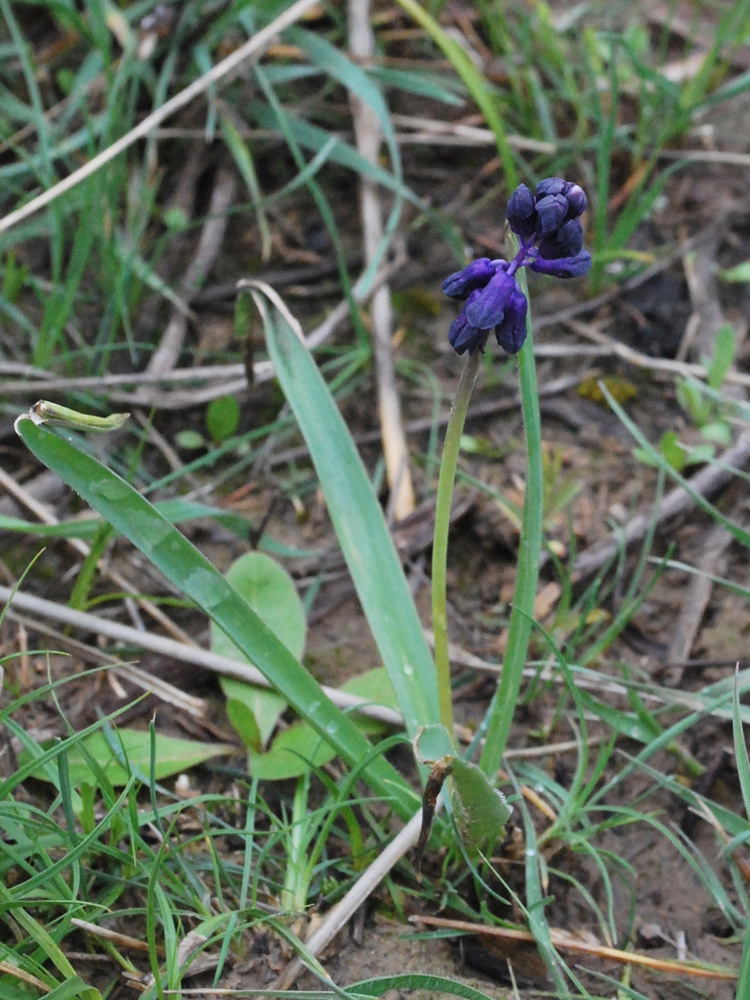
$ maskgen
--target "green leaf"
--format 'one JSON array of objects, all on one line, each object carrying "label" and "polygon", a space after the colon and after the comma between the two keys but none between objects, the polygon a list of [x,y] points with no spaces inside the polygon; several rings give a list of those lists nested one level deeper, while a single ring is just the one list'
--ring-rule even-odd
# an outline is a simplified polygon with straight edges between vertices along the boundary
[{"label": "green leaf", "polygon": [[[233,562],[225,574],[225,578],[291,653],[298,659],[304,650],[306,631],[305,613],[293,580],[286,570],[270,556],[260,552],[251,552],[243,555]],[[217,654],[242,661],[246,659],[238,648],[216,624],[211,623],[211,648]]]},{"label": "green leaf", "polygon": [[465,1000],[491,1000],[489,995],[478,990],[473,986],[438,975],[419,973],[404,973],[357,982],[348,986],[347,992],[352,995],[356,994],[374,997],[379,997],[392,990],[409,992],[422,990],[429,994],[438,993],[459,997]]},{"label": "green leaf", "polygon": [[328,507],[329,513],[361,603],[397,697],[411,738],[419,727],[439,720],[435,665],[425,641],[415,605],[381,509],[356,448],[327,387],[301,337],[300,328],[276,293],[267,286],[249,285],[264,324],[268,348],[277,376],[308,446]]},{"label": "green leaf", "polygon": [[740,696],[738,680],[739,668],[735,668],[733,699],[732,702],[733,732],[735,760],[746,816],[750,819],[750,759],[748,759],[748,750],[744,735],[744,731],[740,711]]},{"label": "green leaf", "polygon": [[[293,581],[285,569],[267,554],[252,552],[239,557],[230,567],[225,577],[276,636],[296,658],[300,658],[304,648],[306,629],[304,610]],[[230,678],[221,678],[221,686],[227,700],[227,715],[248,749],[259,751],[265,746],[288,702],[277,693]],[[241,661],[248,661],[240,649],[212,621],[211,626],[211,649],[217,654]]]},{"label": "green leaf", "polygon": [[422,728],[416,736],[413,742],[415,755],[421,764],[432,765],[449,758],[454,758],[456,749],[447,728],[441,724],[434,724]]},{"label": "green leaf", "polygon": [[686,465],[688,459],[688,455],[685,449],[679,443],[675,431],[669,431],[663,435],[660,442],[660,446],[662,453],[671,466],[679,471]]},{"label": "green leaf", "polygon": [[[265,780],[283,780],[300,776],[308,771],[311,765],[320,766],[333,758],[334,754],[309,725],[302,723],[295,723],[279,734],[265,753],[257,752],[261,749],[243,738],[251,752],[249,756],[249,769],[252,776]],[[384,668],[376,668],[352,678],[341,686],[341,690],[368,699],[374,703],[397,708],[395,694]],[[362,715],[354,717],[357,725],[363,733],[374,734],[381,732],[386,726],[381,721]],[[241,729],[230,714],[234,704],[230,701],[226,707],[233,723],[242,737]],[[240,715],[239,722],[247,724],[246,716]],[[250,711],[242,706],[245,712]]]},{"label": "green leaf", "polygon": [[491,851],[512,811],[502,793],[497,790],[479,767],[456,754],[455,747],[448,731],[443,725],[432,725],[423,728],[414,740],[415,755],[421,763],[429,765],[444,765],[450,760],[452,780],[451,802],[457,828],[469,855]]},{"label": "green leaf", "polygon": [[[727,421],[721,420],[717,420],[703,425],[700,430],[701,435],[706,441],[717,443],[725,447],[731,445],[732,435],[731,426]],[[713,449],[711,449],[711,455],[713,455]]]},{"label": "green leaf", "polygon": [[231,437],[237,430],[240,418],[240,408],[237,399],[233,396],[223,396],[212,400],[208,405],[206,415],[206,426],[214,442],[220,443]]},{"label": "green leaf", "polygon": [[[67,762],[71,785],[76,787],[97,782],[87,760],[87,753],[97,761],[114,787],[126,785],[133,772],[146,781],[150,772],[151,750],[151,735],[148,730],[116,729],[110,738],[101,731],[97,731],[84,738],[67,752]],[[217,756],[235,753],[238,749],[231,744],[207,743],[172,737],[156,733],[155,775],[158,780],[183,771]],[[41,770],[35,777],[47,780],[47,775]],[[20,756],[25,758],[25,752]]]},{"label": "green leaf", "polygon": [[297,777],[308,771],[311,766],[321,766],[333,759],[335,753],[327,743],[323,741],[311,726],[304,722],[295,722],[280,733],[274,740],[269,750],[264,753],[249,752],[249,772],[252,777],[264,780],[282,780]]},{"label": "green leaf", "polygon": [[728,269],[719,269],[717,272],[718,276],[725,281],[743,283],[750,282],[750,261],[747,261]]},{"label": "green leaf", "polygon": [[[233,679],[222,679],[221,686],[226,699],[226,712],[229,721],[240,737],[246,748],[261,751],[266,741],[256,720],[262,717],[262,707],[259,696],[257,705],[248,703],[255,694],[260,695],[261,689]],[[270,692],[271,696],[276,699],[279,707],[273,714],[273,726],[286,707],[286,700],[274,692]]]},{"label": "green leaf", "polygon": [[718,390],[721,386],[733,362],[735,350],[735,338],[733,329],[731,325],[725,324],[717,331],[715,351],[713,358],[708,368],[707,377],[707,382],[710,388]]},{"label": "green leaf", "polygon": [[[398,704],[395,693],[387,672],[384,668],[375,668],[351,678],[341,686],[341,690],[378,704],[398,710]],[[367,720],[370,722],[378,720]]]},{"label": "green leaf", "polygon": [[[16,432],[26,445],[46,466],[54,471],[117,530],[131,540],[172,583],[180,588],[204,610],[289,702],[336,750],[349,764],[354,765],[371,754],[372,748],[349,717],[334,706],[314,679],[205,557],[141,496],[139,492],[95,459],[49,429],[35,426],[25,415],[16,421]],[[376,793],[389,799],[400,817],[409,819],[414,809],[416,799],[399,773],[383,757],[374,757],[363,775]]]},{"label": "green leaf", "polygon": [[192,429],[179,430],[175,435],[175,442],[178,447],[186,451],[197,450],[206,447],[206,441],[201,433]]},{"label": "green leaf", "polygon": [[56,986],[51,992],[44,994],[45,1000],[101,1000],[101,994],[99,990],[94,987],[89,986],[77,975]]},{"label": "green leaf", "polygon": [[465,846],[470,854],[480,851],[487,853],[491,852],[512,811],[503,794],[491,784],[484,772],[476,765],[457,756],[453,762],[453,781],[452,802],[456,824]]}]

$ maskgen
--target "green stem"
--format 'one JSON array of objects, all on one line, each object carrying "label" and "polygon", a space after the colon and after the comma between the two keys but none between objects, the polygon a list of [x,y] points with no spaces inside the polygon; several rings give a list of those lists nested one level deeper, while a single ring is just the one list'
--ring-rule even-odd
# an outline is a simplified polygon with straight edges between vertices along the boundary
[{"label": "green stem", "polygon": [[467,411],[482,355],[479,350],[468,356],[461,374],[446,433],[440,470],[437,493],[432,564],[432,607],[435,659],[437,670],[440,720],[454,739],[450,664],[448,641],[446,601],[446,573],[451,504],[462,435]]},{"label": "green stem", "polygon": [[[479,765],[491,782],[495,781],[506,746],[521,685],[532,626],[542,541],[543,487],[541,428],[530,307],[527,314],[527,338],[519,356],[519,371],[527,455],[525,492],[515,591],[509,626],[507,645],[499,684],[489,710],[485,744]],[[528,299],[525,276],[521,270],[516,277]]]}]

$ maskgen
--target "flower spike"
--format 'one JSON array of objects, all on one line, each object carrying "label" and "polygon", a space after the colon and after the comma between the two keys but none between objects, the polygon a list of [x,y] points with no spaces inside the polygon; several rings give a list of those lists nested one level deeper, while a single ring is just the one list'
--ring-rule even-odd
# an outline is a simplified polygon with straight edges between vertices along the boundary
[{"label": "flower spike", "polygon": [[497,342],[506,353],[516,354],[526,340],[527,301],[515,277],[516,270],[526,265],[538,273],[565,279],[585,275],[591,267],[591,256],[583,247],[583,228],[579,218],[587,207],[587,197],[579,185],[554,176],[538,183],[534,195],[525,184],[519,185],[509,199],[506,216],[510,228],[520,240],[520,248],[512,261],[479,258],[460,271],[453,273],[444,281],[443,292],[450,297],[465,301],[464,308],[450,327],[448,340],[457,353],[483,351],[490,331],[494,329]]}]

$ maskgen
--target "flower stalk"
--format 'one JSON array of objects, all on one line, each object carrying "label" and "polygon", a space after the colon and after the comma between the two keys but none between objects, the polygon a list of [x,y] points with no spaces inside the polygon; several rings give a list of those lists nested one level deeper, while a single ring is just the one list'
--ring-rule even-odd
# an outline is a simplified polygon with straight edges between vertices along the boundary
[{"label": "flower stalk", "polygon": [[454,740],[452,697],[447,621],[447,585],[446,581],[448,541],[450,526],[451,503],[463,430],[470,399],[479,369],[480,352],[468,355],[460,377],[459,385],[452,407],[444,443],[437,490],[432,565],[432,611],[435,659],[437,672],[440,721]]},{"label": "flower stalk", "polygon": [[[491,782],[495,782],[506,747],[522,681],[533,622],[543,531],[543,479],[541,425],[532,329],[531,311],[527,310],[527,337],[519,355],[519,376],[526,447],[526,477],[516,580],[503,665],[499,683],[489,709],[484,747],[480,760],[480,767]],[[524,274],[520,280],[525,293],[526,280]]]},{"label": "flower stalk", "polygon": [[532,629],[542,541],[543,503],[543,477],[541,428],[531,320],[525,269],[564,279],[582,276],[591,268],[591,256],[583,247],[583,230],[580,217],[587,207],[586,195],[578,185],[557,177],[540,181],[534,194],[524,183],[518,186],[509,200],[506,215],[511,232],[509,239],[509,260],[480,258],[448,277],[442,286],[446,295],[465,302],[459,315],[450,325],[449,340],[457,354],[469,353],[448,426],[439,480],[433,558],[433,620],[441,721],[453,738],[452,713],[446,606],[446,566],[451,497],[454,485],[462,431],[480,358],[491,331],[506,354],[519,354],[519,372],[527,455],[525,492],[516,582],[502,672],[486,721],[486,739],[479,767],[494,784],[507,743],[520,688]]}]

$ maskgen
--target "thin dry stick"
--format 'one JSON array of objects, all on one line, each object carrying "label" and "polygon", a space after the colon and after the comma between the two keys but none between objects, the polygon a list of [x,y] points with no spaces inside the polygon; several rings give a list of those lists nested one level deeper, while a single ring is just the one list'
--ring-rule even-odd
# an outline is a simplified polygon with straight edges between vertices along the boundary
[{"label": "thin dry stick", "polygon": [[72,924],[87,933],[96,937],[110,941],[119,947],[139,951],[148,951],[150,946],[147,941],[120,933],[111,929],[103,927],[75,917],[70,919]]},{"label": "thin dry stick", "polygon": [[[593,325],[573,320],[561,314],[561,322],[588,339],[607,348],[609,354],[617,357],[639,368],[661,371],[686,377],[692,377],[706,380],[708,373],[706,367],[700,364],[661,358],[654,358],[637,351],[603,333]],[[750,386],[750,375],[731,369],[725,374],[725,382],[742,386]]]},{"label": "thin dry stick", "polygon": [[[140,590],[128,580],[115,570],[102,558],[97,563],[98,569],[120,589],[131,595],[139,607],[164,628],[177,640],[184,643],[193,644],[192,638],[177,625],[157,606],[140,595]],[[57,525],[59,521],[45,504],[41,504],[0,467],[0,484],[44,524]],[[91,551],[91,547],[81,539],[71,538],[66,540],[71,548],[86,559]]]},{"label": "thin dry stick", "polygon": [[47,623],[12,612],[13,620],[28,630],[44,636],[52,641],[55,649],[74,655],[85,662],[107,667],[115,676],[122,677],[176,709],[183,711],[197,719],[207,718],[209,704],[206,700],[189,694],[171,684],[167,681],[132,664],[116,658],[102,650],[65,635]]},{"label": "thin dry stick", "polygon": [[[745,467],[750,460],[750,432],[746,431],[740,435],[735,445],[723,453],[720,459],[701,470],[688,481],[691,491],[702,497],[711,496],[727,485],[736,470]],[[597,572],[609,559],[613,557],[621,546],[629,547],[644,539],[654,516],[649,512],[635,517],[626,526],[617,540],[606,540],[581,554],[576,560],[573,572],[574,579],[579,580]],[[658,526],[695,506],[695,499],[681,486],[667,493],[660,505],[656,518]]]},{"label": "thin dry stick", "polygon": [[[409,465],[409,454],[403,426],[391,344],[393,324],[390,289],[385,281],[372,297],[371,318],[380,420],[387,477],[392,494],[390,507],[398,521],[414,512],[415,501]],[[374,182],[363,174],[360,179],[361,214],[364,239],[365,266],[369,265],[377,256],[383,236],[382,212],[377,188]],[[352,92],[350,97],[358,152],[370,163],[377,164],[382,137],[377,115],[372,107]],[[350,49],[355,60],[365,63],[373,59],[375,48],[369,0],[349,0],[348,15]]]},{"label": "thin dry stick", "polygon": [[0,972],[7,973],[22,982],[24,982],[37,988],[44,993],[48,993],[52,991],[53,987],[22,969],[16,964],[4,960],[0,960]]},{"label": "thin dry stick", "polygon": [[[54,620],[180,661],[197,665],[214,672],[263,687],[271,686],[257,668],[213,653],[200,647],[187,645],[164,636],[146,632],[82,611],[0,585],[0,602],[9,604],[8,614],[12,617],[14,607],[41,618]],[[354,709],[370,717],[379,719],[391,725],[403,726],[403,719],[397,711],[336,689],[322,686],[324,692],[334,704],[343,709]]]},{"label": "thin dry stick", "polygon": [[[422,142],[439,145],[496,146],[497,140],[493,132],[489,129],[460,122],[454,122],[400,114],[391,115],[394,124],[413,131],[397,133],[397,139],[402,143]],[[556,144],[515,135],[507,135],[508,145],[515,149],[553,155],[557,152]]]},{"label": "thin dry stick", "polygon": [[734,537],[722,524],[716,524],[701,541],[701,553],[697,565],[698,572],[691,579],[687,589],[687,596],[674,628],[673,635],[668,647],[666,660],[675,665],[670,668],[668,676],[670,684],[678,685],[684,669],[677,665],[688,660],[699,629],[708,605],[714,585],[714,576],[720,576],[727,570],[727,553]]},{"label": "thin dry stick", "polygon": [[82,167],[25,205],[0,220],[0,233],[10,229],[86,179],[129,147],[139,139],[146,136],[166,119],[233,72],[252,56],[257,56],[268,46],[277,34],[297,21],[308,11],[317,5],[320,0],[298,0],[294,4],[232,53],[149,115],[144,120]]},{"label": "thin dry stick", "polygon": [[[553,945],[557,948],[648,968],[671,974],[692,976],[698,978],[726,980],[735,980],[738,974],[735,970],[724,968],[708,967],[686,962],[657,958],[576,939],[564,931],[551,928],[550,935]],[[426,916],[416,916],[409,919],[413,923],[448,928],[481,936],[489,936],[508,940],[534,943],[535,939],[530,932],[516,929],[481,925],[465,921]]]},{"label": "thin dry stick", "polygon": [[[221,250],[227,225],[227,212],[233,201],[236,189],[236,179],[234,173],[228,170],[220,170],[217,175],[210,201],[207,218],[204,223],[194,257],[190,262],[180,282],[178,295],[188,304],[203,285]],[[188,327],[188,318],[183,310],[174,309],[158,346],[149,361],[147,371],[151,373],[164,373],[174,368],[183,346]]]}]

